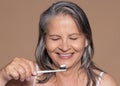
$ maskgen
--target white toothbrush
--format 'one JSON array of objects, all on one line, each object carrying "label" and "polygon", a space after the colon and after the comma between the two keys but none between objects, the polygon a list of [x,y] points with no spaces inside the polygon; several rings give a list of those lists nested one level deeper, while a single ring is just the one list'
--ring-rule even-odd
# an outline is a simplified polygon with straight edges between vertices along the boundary
[{"label": "white toothbrush", "polygon": [[[66,66],[64,65],[60,65],[60,69],[54,70],[43,70],[37,71],[35,72],[35,76],[33,86],[35,86],[36,80],[37,77],[38,76],[45,73],[60,72],[62,72],[66,71]],[[37,75],[36,77],[36,72],[37,74]]]},{"label": "white toothbrush", "polygon": [[36,71],[37,74],[49,73],[56,72],[62,72],[66,71],[66,66],[65,65],[61,65],[60,68],[61,69],[53,70],[44,70]]}]

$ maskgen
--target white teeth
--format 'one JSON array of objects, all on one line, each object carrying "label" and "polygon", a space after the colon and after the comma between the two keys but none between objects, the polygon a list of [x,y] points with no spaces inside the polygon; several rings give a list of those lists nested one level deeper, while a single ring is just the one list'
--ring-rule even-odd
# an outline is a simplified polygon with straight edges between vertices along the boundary
[{"label": "white teeth", "polygon": [[71,56],[71,54],[60,54],[60,56],[67,57],[67,56]]}]

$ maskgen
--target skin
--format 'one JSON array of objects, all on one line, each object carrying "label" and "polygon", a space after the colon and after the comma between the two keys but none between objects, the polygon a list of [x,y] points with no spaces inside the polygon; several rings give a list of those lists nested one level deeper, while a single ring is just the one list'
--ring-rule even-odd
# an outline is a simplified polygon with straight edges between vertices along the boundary
[{"label": "skin", "polygon": [[0,81],[0,86],[6,86],[7,83],[9,83],[8,86],[13,86],[13,84],[17,86],[21,85],[24,86],[23,83],[27,82],[26,83],[27,85],[29,81],[34,80],[32,78],[34,77],[32,76],[36,74],[34,74],[35,68],[35,63],[33,61],[20,57],[22,58],[16,57],[15,57],[12,62],[11,62],[2,69],[0,71],[0,79],[1,83]]},{"label": "skin", "polygon": [[[56,73],[56,75],[51,78],[47,83],[43,84],[37,84],[37,86],[85,86],[86,80],[87,82],[85,71],[82,69],[78,71],[79,67],[81,67],[80,61],[85,47],[87,46],[87,41],[83,34],[78,30],[77,26],[74,21],[72,17],[68,15],[62,16],[64,15],[60,15],[53,17],[49,22],[48,27],[48,31],[45,38],[45,45],[48,53],[54,63],[54,67],[58,69],[59,65],[64,64],[66,65],[67,70],[66,72],[62,72]],[[15,58],[14,60],[0,71],[0,82],[0,86],[5,86],[5,84],[9,81],[11,81],[11,82],[6,86],[12,86],[16,83],[16,85],[14,86],[32,86],[34,75],[35,68],[35,64],[33,61],[23,58]],[[101,85],[99,86],[117,86],[115,82],[111,76],[105,73],[103,77],[102,78]],[[101,71],[94,70],[98,75],[100,72]],[[11,79],[16,80],[18,80],[12,82]]]},{"label": "skin", "polygon": [[85,46],[85,42],[87,42],[83,34],[80,32],[79,31],[76,25],[76,24],[70,16],[66,16],[61,15],[57,16],[51,19],[49,24],[48,25],[48,31],[46,37],[46,48],[49,55],[53,61],[55,65],[59,67],[59,65],[65,64],[67,68],[73,68],[74,66],[79,68],[81,66],[80,62],[79,62],[83,53]]},{"label": "skin", "polygon": [[[76,24],[73,20],[71,16],[67,16],[59,15],[60,16],[56,16],[50,20],[50,23],[48,25],[48,31],[46,37],[46,48],[48,53],[55,65],[55,67],[59,67],[59,65],[65,64],[67,69],[67,72],[61,73],[63,74],[59,73],[55,78],[54,84],[55,83],[63,83],[63,86],[65,85],[67,86],[71,86],[75,85],[75,83],[68,83],[69,84],[64,83],[62,79],[64,77],[62,76],[70,77],[69,82],[72,80],[72,82],[73,82],[73,79],[71,78],[74,78],[75,82],[78,78],[78,73],[79,75],[81,71],[78,71],[79,67],[80,69],[81,63],[80,64],[81,57],[82,55],[87,42],[87,41],[84,36],[78,29],[78,28]],[[66,82],[66,80],[68,81],[67,77],[66,79],[64,78]],[[74,74],[76,71],[76,75]],[[74,77],[75,75],[77,77]]]}]

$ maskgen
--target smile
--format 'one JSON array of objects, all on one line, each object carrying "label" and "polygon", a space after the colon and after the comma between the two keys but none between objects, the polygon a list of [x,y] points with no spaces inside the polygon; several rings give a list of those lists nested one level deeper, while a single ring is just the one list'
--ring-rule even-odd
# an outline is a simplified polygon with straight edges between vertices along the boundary
[{"label": "smile", "polygon": [[58,53],[59,58],[64,59],[68,59],[73,57],[73,53],[64,54]]}]

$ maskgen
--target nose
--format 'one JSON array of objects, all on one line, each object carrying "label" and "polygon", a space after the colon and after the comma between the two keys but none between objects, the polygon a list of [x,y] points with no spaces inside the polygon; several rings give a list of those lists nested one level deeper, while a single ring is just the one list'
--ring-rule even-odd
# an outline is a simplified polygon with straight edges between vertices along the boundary
[{"label": "nose", "polygon": [[67,39],[65,39],[61,41],[59,48],[62,52],[68,52],[66,51],[70,50],[70,44]]}]

